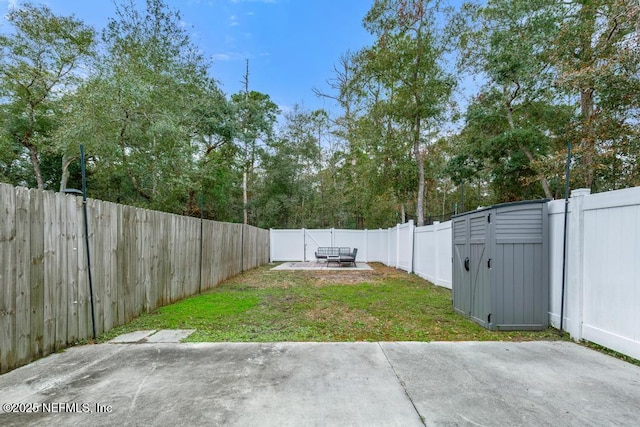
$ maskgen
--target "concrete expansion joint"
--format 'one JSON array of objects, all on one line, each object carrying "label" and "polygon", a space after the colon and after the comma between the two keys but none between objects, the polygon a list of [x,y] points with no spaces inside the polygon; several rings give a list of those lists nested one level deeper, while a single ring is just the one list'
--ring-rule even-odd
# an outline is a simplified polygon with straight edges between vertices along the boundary
[{"label": "concrete expansion joint", "polygon": [[400,377],[395,368],[388,357],[381,343],[379,342],[377,343],[389,366],[393,372],[404,392],[410,402],[416,413],[422,425],[426,427],[425,417],[421,415],[415,403],[410,394],[404,381]]}]

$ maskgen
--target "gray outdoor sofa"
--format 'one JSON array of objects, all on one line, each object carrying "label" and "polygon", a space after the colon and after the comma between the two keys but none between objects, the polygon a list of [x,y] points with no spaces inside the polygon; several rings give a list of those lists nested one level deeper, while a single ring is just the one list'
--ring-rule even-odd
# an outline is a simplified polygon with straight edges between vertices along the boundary
[{"label": "gray outdoor sofa", "polygon": [[348,247],[319,247],[315,253],[316,260],[325,260],[328,262],[336,262],[340,264],[350,264],[354,266],[356,265],[357,248],[354,248],[353,251]]}]

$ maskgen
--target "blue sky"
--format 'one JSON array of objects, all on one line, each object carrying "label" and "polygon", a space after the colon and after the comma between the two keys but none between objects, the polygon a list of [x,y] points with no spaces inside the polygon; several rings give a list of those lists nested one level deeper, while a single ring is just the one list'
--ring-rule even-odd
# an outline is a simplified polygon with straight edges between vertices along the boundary
[{"label": "blue sky", "polygon": [[[348,50],[355,51],[372,43],[373,39],[361,26],[362,19],[372,5],[373,0],[165,0],[170,7],[180,11],[186,28],[190,31],[194,43],[213,59],[211,75],[219,81],[226,94],[238,93],[242,88],[241,81],[245,71],[245,61],[249,58],[250,76],[250,89],[269,94],[274,102],[285,111],[297,103],[308,109],[318,108],[335,109],[330,101],[317,98],[311,90],[315,87],[322,90],[329,90],[326,81],[332,77],[332,71],[340,56]],[[99,31],[104,27],[109,17],[113,17],[115,8],[113,0],[31,0],[35,3],[45,3],[58,15],[74,15]],[[20,2],[16,0],[0,0],[0,15],[4,16],[8,8]],[[6,29],[6,22],[3,18],[0,29]],[[145,0],[137,0],[142,6]]]}]

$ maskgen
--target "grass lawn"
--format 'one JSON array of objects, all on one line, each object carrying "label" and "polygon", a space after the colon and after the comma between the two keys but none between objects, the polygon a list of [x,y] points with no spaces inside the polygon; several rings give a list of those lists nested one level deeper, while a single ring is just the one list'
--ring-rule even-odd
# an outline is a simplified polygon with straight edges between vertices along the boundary
[{"label": "grass lawn", "polygon": [[556,330],[550,329],[540,332],[495,332],[489,331],[453,312],[451,291],[434,285],[416,276],[374,262],[372,271],[269,271],[275,265],[266,265],[244,273],[226,281],[210,291],[142,315],[128,324],[115,328],[98,340],[105,341],[123,333],[146,329],[197,329],[187,341],[195,342],[212,341],[262,342],[277,341],[444,341],[495,340],[512,341],[561,339]]}]

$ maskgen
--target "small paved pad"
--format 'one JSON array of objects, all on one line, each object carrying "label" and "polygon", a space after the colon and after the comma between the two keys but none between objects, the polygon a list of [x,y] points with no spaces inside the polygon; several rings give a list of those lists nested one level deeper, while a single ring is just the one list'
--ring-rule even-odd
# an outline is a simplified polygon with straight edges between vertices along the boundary
[{"label": "small paved pad", "polygon": [[113,339],[108,342],[110,343],[115,343],[119,344],[126,343],[136,343],[140,342],[156,332],[156,330],[140,330],[142,331],[137,331],[125,334],[120,335]]},{"label": "small paved pad", "polygon": [[285,262],[280,265],[273,268],[270,270],[304,270],[339,271],[373,271],[373,268],[366,263],[362,262],[356,262],[356,266],[346,265],[342,266],[337,263],[321,261],[319,262],[308,261],[304,262]]},{"label": "small paved pad", "polygon": [[121,335],[109,341],[112,344],[128,344],[151,343],[178,343],[196,331],[192,329],[190,330],[162,330],[158,331],[154,330],[150,330],[138,331]]},{"label": "small paved pad", "polygon": [[193,333],[195,329],[189,330],[161,330],[152,335],[147,338],[147,343],[178,343]]}]

